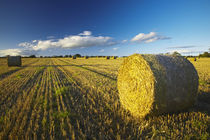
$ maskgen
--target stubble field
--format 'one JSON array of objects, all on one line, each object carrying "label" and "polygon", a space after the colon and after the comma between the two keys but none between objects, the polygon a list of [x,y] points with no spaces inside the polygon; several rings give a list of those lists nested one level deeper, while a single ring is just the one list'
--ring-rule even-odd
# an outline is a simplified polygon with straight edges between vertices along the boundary
[{"label": "stubble field", "polygon": [[170,114],[165,114],[160,116],[148,117],[144,119],[136,119],[131,116],[130,113],[124,110],[119,100],[117,85],[117,79],[118,69],[123,61],[123,58],[107,60],[103,58],[76,59],[66,58],[22,58],[22,67],[8,67],[6,59],[0,57],[0,139],[26,139],[30,138],[39,139],[126,139],[154,138],[177,139],[188,139],[192,138],[201,139],[206,139],[210,138],[210,59],[206,58],[201,58],[196,61],[189,59],[193,64],[197,70],[199,75],[199,94],[197,103],[192,108],[178,113]]}]

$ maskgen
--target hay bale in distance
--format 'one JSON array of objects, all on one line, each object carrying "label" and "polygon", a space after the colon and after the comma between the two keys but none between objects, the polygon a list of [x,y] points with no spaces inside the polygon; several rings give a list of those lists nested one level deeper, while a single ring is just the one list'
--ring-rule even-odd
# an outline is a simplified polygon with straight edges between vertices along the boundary
[{"label": "hay bale in distance", "polygon": [[110,59],[110,56],[106,56],[106,59]]},{"label": "hay bale in distance", "polygon": [[8,65],[9,67],[14,66],[21,66],[22,64],[21,60],[21,56],[9,56],[7,57]]},{"label": "hay bale in distance", "polygon": [[117,59],[119,57],[117,56],[113,56],[113,59]]},{"label": "hay bale in distance", "polygon": [[156,115],[180,111],[186,109],[194,104],[197,96],[198,84],[198,77],[197,72],[192,64],[188,60],[183,57],[179,56],[155,55],[145,55],[135,54],[126,58],[120,68],[118,74],[118,89],[119,93],[120,101],[125,109],[130,111],[134,117],[142,118],[148,115]]}]

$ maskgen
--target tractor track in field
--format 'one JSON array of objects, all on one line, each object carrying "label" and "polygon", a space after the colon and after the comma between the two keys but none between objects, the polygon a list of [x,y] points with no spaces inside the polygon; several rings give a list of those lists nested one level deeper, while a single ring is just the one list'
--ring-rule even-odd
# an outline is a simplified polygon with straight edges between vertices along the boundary
[{"label": "tractor track in field", "polygon": [[69,65],[67,66],[73,66],[83,69],[93,72],[97,74],[105,77],[111,79],[111,80],[116,81],[117,79],[112,77],[108,74],[106,73],[102,73],[92,69],[85,67],[82,65],[78,65],[67,62],[61,59],[58,59],[61,61],[67,64]]},{"label": "tractor track in field", "polygon": [[[58,68],[67,78],[67,79],[71,79],[69,80],[74,83],[74,85],[80,89],[80,90],[84,90],[85,89],[88,93],[88,90],[91,90],[87,88],[82,85],[82,80],[81,82],[78,78],[77,80],[76,77],[71,74],[71,72],[66,69],[64,69],[66,68],[62,66],[64,65],[59,65]],[[93,73],[97,74],[106,78],[108,78],[106,76],[96,73],[92,71],[88,70],[89,71]],[[80,68],[82,67],[77,67],[76,65],[76,68]],[[65,62],[63,63],[68,63],[66,62]],[[72,66],[74,66],[73,64]],[[86,70],[85,68],[84,70]],[[110,79],[109,77],[108,79]]]}]

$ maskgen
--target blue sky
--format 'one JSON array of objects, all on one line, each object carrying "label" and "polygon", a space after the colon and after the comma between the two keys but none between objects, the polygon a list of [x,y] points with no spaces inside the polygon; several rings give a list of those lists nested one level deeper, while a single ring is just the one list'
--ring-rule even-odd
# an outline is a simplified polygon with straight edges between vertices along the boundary
[{"label": "blue sky", "polygon": [[177,51],[185,55],[196,55],[210,49],[210,1],[206,0],[176,0],[172,1],[168,0],[84,0],[23,0],[0,0],[0,56],[9,55],[29,55],[33,54],[40,55],[62,55],[79,53],[83,55],[120,55],[118,56],[130,55],[134,53],[145,53],[156,54]]}]

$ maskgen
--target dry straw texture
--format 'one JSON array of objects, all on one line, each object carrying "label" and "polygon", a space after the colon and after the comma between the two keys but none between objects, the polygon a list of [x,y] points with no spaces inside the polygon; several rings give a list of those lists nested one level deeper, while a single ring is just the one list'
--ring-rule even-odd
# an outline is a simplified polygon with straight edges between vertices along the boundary
[{"label": "dry straw texture", "polygon": [[8,62],[8,66],[21,66],[22,65],[21,60],[21,56],[8,56],[7,58]]},{"label": "dry straw texture", "polygon": [[119,92],[120,100],[125,109],[129,110],[134,117],[138,117],[142,118],[148,115],[158,115],[160,114],[174,112],[186,109],[191,106],[192,106],[195,101],[197,96],[198,84],[198,77],[197,72],[192,64],[188,60],[183,57],[179,56],[153,55],[146,55],[134,54],[134,55],[127,57],[124,61],[119,70],[118,79],[118,88]]}]

